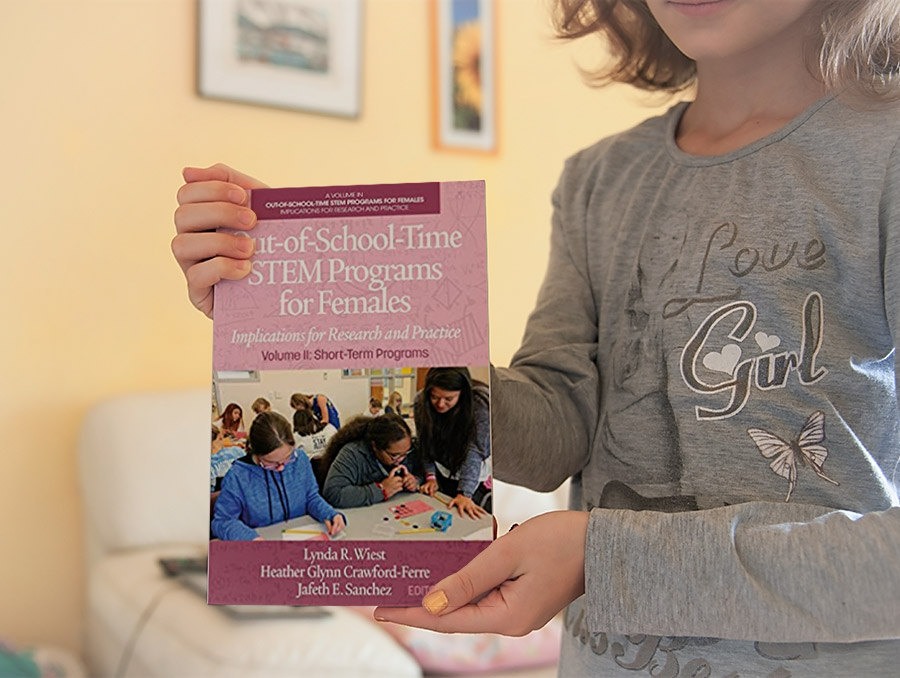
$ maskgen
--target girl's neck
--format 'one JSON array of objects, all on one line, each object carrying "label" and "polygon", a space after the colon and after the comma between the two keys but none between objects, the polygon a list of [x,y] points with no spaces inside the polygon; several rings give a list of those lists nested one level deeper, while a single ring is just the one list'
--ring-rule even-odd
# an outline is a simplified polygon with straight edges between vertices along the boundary
[{"label": "girl's neck", "polygon": [[788,47],[779,51],[735,56],[731,59],[697,64],[698,82],[696,97],[685,112],[676,134],[676,142],[683,151],[696,155],[716,155],[742,148],[782,128],[828,92],[814,73],[814,60],[797,48]]}]

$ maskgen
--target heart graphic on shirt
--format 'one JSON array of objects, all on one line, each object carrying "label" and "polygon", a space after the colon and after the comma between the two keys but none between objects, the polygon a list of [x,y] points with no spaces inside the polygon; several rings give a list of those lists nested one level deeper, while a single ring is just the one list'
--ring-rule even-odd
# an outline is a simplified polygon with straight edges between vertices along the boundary
[{"label": "heart graphic on shirt", "polygon": [[708,369],[713,371],[722,372],[729,375],[733,375],[736,366],[741,358],[742,352],[740,347],[735,344],[728,344],[719,352],[712,352],[706,355],[703,359],[703,365]]},{"label": "heart graphic on shirt", "polygon": [[769,335],[761,331],[755,334],[755,340],[757,344],[763,352],[767,352],[776,348],[780,345],[781,339],[776,335]]}]

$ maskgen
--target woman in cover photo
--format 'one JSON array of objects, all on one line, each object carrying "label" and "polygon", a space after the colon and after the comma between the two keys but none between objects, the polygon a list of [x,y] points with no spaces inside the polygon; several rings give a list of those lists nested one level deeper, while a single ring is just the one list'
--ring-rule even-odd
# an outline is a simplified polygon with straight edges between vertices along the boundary
[{"label": "woman in cover photo", "polygon": [[427,371],[423,388],[415,397],[414,412],[418,444],[425,461],[428,479],[422,491],[432,495],[437,489],[451,497],[448,507],[469,518],[479,518],[492,511],[491,477],[490,394],[487,384],[473,380],[467,367],[434,367]]},{"label": "woman in cover photo", "polygon": [[397,391],[392,391],[389,396],[387,404],[384,410],[388,414],[392,413],[402,416],[402,403],[403,401],[401,393]]},{"label": "woman in cover photo", "polygon": [[325,424],[331,424],[338,430],[341,426],[339,412],[331,400],[324,394],[311,394],[293,393],[290,399],[290,405],[295,411],[305,409],[309,410],[313,413],[317,420]]},{"label": "woman in cover photo", "polygon": [[263,412],[255,418],[250,428],[246,455],[234,461],[221,483],[221,491],[214,504],[211,528],[214,536],[223,540],[262,540],[255,529],[307,515],[324,524],[329,535],[335,535],[344,529],[347,518],[322,498],[307,454],[295,450],[293,433],[287,420],[277,413]]},{"label": "woman in cover photo", "polygon": [[368,402],[368,405],[362,413],[363,416],[376,417],[385,414],[382,402],[379,398],[371,397]]},{"label": "woman in cover photo", "polygon": [[245,431],[243,419],[242,408],[236,403],[233,402],[228,404],[220,416],[214,421],[220,421],[222,430],[225,435],[237,439],[244,439],[247,435]]}]

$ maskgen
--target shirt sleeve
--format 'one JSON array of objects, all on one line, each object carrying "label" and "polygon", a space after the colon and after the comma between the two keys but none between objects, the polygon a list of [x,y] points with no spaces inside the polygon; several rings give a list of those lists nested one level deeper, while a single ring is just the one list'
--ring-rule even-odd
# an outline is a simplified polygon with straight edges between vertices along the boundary
[{"label": "shirt sleeve", "polygon": [[345,448],[338,453],[330,467],[323,488],[324,499],[333,506],[340,508],[351,508],[370,505],[382,502],[384,498],[381,489],[373,482],[365,482],[361,475],[360,470],[354,462],[352,450]]},{"label": "shirt sleeve", "polygon": [[483,464],[489,457],[491,452],[490,429],[490,413],[489,406],[476,399],[474,411],[474,418],[475,434],[469,445],[459,472],[459,492],[470,499],[478,488]]},{"label": "shirt sleeve", "polygon": [[[422,461],[425,478],[436,475],[436,467],[433,461],[427,458],[423,451],[419,451],[419,455]],[[420,390],[414,398],[413,410],[416,411],[420,405],[421,399],[424,396]],[[416,440],[417,449],[418,447],[418,440]]]},{"label": "shirt sleeve", "polygon": [[221,540],[252,540],[259,536],[257,532],[240,520],[243,509],[243,494],[242,489],[234,474],[226,473],[222,483],[222,489],[216,501],[214,509],[214,517],[211,524],[212,533]]},{"label": "shirt sleeve", "polygon": [[765,642],[851,642],[900,638],[900,617],[895,608],[900,596],[900,508],[862,515],[811,506],[753,502],[716,509],[680,513],[642,512],[596,509],[591,513],[586,542],[585,586],[588,598],[586,608],[591,627],[622,633],[670,635],[675,628],[679,635],[753,640]]},{"label": "shirt sleeve", "polygon": [[[407,470],[416,477],[417,482],[421,485],[425,482],[428,470],[428,466],[425,462],[419,450],[414,445],[403,463]],[[433,464],[431,467],[433,473]]]},{"label": "shirt sleeve", "polygon": [[301,453],[295,462],[304,466],[302,473],[303,478],[307,513],[318,521],[332,520],[337,513],[334,507],[330,504],[321,496],[312,468],[311,463],[305,455]]},{"label": "shirt sleeve", "polygon": [[427,481],[428,476],[436,476],[436,469],[435,465],[432,461],[426,460],[423,456],[422,463],[424,477]]},{"label": "shirt sleeve", "polygon": [[542,491],[551,491],[583,468],[589,458],[591,443],[598,419],[599,379],[596,365],[597,347],[597,309],[589,278],[584,242],[584,231],[578,229],[585,218],[585,189],[569,188],[568,167],[553,195],[553,212],[549,265],[535,307],[528,320],[522,346],[514,356],[509,368],[492,368],[493,471],[500,480]]}]

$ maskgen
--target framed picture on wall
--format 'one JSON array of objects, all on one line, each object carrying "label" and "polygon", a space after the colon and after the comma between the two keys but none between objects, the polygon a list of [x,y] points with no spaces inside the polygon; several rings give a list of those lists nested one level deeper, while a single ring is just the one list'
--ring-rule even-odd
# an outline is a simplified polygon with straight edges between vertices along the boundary
[{"label": "framed picture on wall", "polygon": [[358,116],[360,108],[362,31],[361,0],[199,0],[198,89],[200,96],[350,117]]},{"label": "framed picture on wall", "polygon": [[497,143],[497,107],[495,87],[495,30],[496,8],[494,0],[431,0],[433,50],[432,57],[433,71],[432,82],[434,106],[433,138],[437,148],[454,148],[481,151],[495,151]]}]

